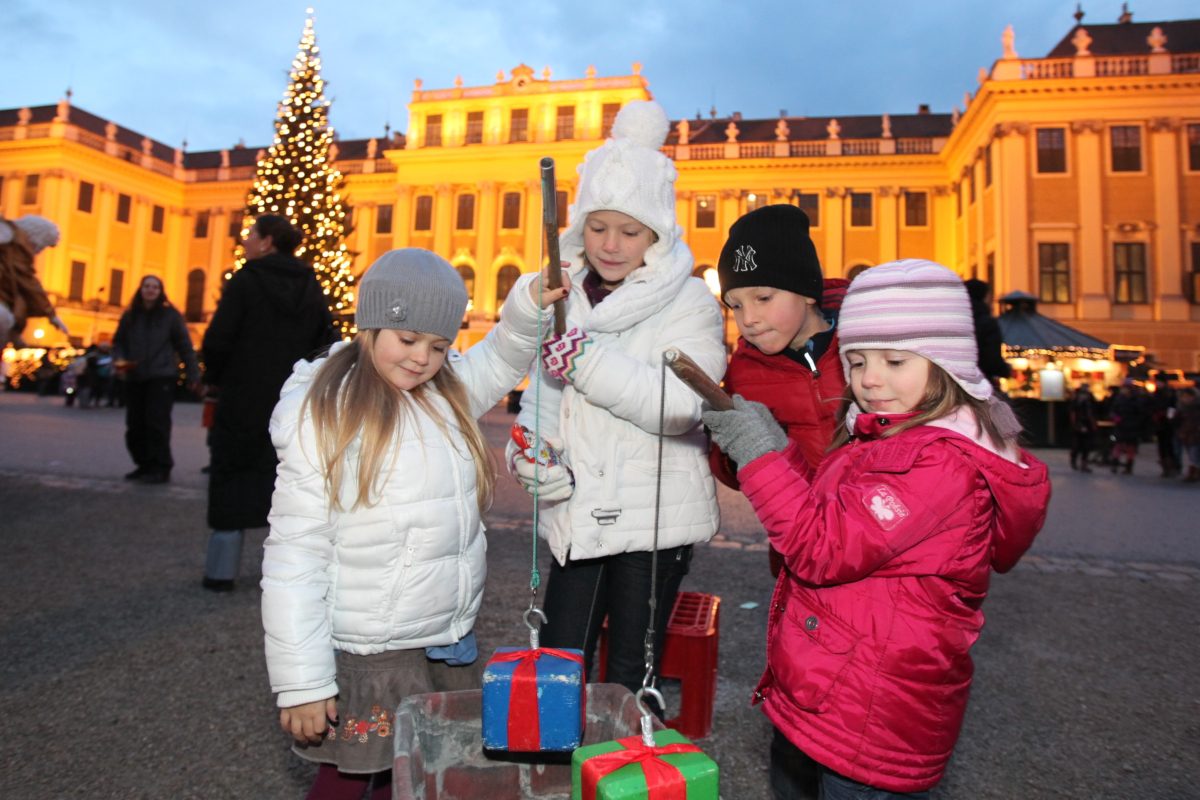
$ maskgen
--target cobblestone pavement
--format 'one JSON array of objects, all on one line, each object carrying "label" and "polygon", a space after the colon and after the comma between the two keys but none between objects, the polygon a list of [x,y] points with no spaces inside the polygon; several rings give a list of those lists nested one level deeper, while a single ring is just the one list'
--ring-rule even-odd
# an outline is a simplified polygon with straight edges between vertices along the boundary
[{"label": "cobblestone pavement", "polygon": [[[258,582],[264,531],[249,532],[238,590],[217,596],[198,587],[206,538],[203,437],[193,428],[199,409],[176,407],[176,475],[168,487],[124,483],[119,414],[61,409],[61,404],[0,395],[0,554],[0,704],[9,711],[10,727],[0,742],[0,798],[299,798],[312,778],[312,767],[292,756],[279,729],[263,666]],[[975,683],[962,735],[936,800],[1008,800],[1012,798],[1196,798],[1200,767],[1200,691],[1197,686],[1200,559],[1195,513],[1200,488],[1159,481],[1146,463],[1127,479],[1071,473],[1061,453],[1045,452],[1056,486],[1047,530],[1013,573],[995,578],[986,606],[988,623],[975,649]],[[771,589],[761,530],[739,494],[721,491],[722,534],[698,550],[684,588],[721,596],[720,663],[713,734],[698,743],[720,763],[725,800],[768,798],[765,770],[770,727],[747,700],[763,668],[765,613]],[[488,595],[476,627],[482,652],[522,641],[530,554],[528,498],[510,482],[502,481],[489,521]],[[492,411],[484,426],[493,443],[501,441],[512,418]],[[544,573],[548,554],[539,548]]]}]

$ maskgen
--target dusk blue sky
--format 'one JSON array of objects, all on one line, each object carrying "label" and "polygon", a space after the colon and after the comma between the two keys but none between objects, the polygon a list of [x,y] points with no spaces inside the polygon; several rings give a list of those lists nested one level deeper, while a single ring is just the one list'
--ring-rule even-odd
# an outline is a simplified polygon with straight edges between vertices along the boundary
[{"label": "dusk blue sky", "polygon": [[[173,146],[187,138],[189,151],[270,143],[275,106],[282,94],[309,4],[314,6],[333,125],[343,139],[381,136],[386,122],[405,132],[414,77],[428,88],[449,87],[459,74],[466,85],[485,85],[521,62],[560,79],[582,77],[590,64],[602,75],[629,74],[632,62],[640,62],[652,92],[673,118],[706,114],[713,105],[722,117],[739,110],[746,117],[774,117],[782,109],[796,116],[912,113],[923,102],[948,114],[976,84],[977,72],[1001,56],[1001,31],[1012,23],[1020,56],[1043,57],[1074,24],[1075,0],[932,0],[904,3],[880,0],[777,0],[651,2],[550,0],[400,1],[209,0],[193,4],[154,0],[6,0],[0,45],[9,69],[0,87],[0,108],[54,104],[70,85],[74,104]],[[1132,0],[1130,9],[1138,22],[1200,17],[1196,0]],[[1114,23],[1122,10],[1120,1],[1084,2],[1084,25]]]}]

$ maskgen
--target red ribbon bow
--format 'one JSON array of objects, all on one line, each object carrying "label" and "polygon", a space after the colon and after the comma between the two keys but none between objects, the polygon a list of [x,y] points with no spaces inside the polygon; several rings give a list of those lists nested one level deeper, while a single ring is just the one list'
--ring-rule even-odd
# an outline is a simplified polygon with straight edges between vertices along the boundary
[{"label": "red ribbon bow", "polygon": [[626,749],[595,756],[583,762],[581,769],[582,795],[583,800],[595,800],[599,781],[613,771],[630,764],[641,764],[648,789],[648,800],[687,800],[687,784],[678,768],[659,757],[665,755],[703,752],[696,746],[689,743],[681,743],[650,747],[646,746],[639,735],[616,740]]},{"label": "red ribbon bow", "polygon": [[[488,665],[496,663],[519,662],[511,678],[509,708],[507,724],[507,750],[518,752],[532,752],[541,750],[540,727],[538,708],[536,662],[543,654],[583,664],[582,655],[554,648],[539,648],[537,649],[497,653],[489,660]],[[581,715],[586,716],[585,706],[581,702]]]}]

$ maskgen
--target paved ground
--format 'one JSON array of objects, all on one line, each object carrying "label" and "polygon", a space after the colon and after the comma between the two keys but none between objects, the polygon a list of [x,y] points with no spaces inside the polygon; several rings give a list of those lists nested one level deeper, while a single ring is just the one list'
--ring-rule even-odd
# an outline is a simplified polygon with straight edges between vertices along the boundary
[{"label": "paved ground", "polygon": [[[230,595],[213,595],[198,588],[204,545],[204,447],[198,405],[176,407],[176,473],[169,487],[129,485],[118,477],[129,468],[121,443],[120,411],[64,409],[59,401],[9,393],[0,396],[0,544],[5,567],[0,576],[0,702],[10,715],[10,732],[0,740],[0,798],[117,797],[290,798],[303,796],[312,771],[288,752],[265,681],[256,583],[264,531],[254,532],[246,549],[242,587]],[[975,651],[978,672],[961,744],[936,798],[1200,798],[1200,690],[1196,689],[1200,610],[1200,487],[1160,481],[1152,463],[1141,463],[1133,476],[1072,474],[1061,452],[1046,451],[1056,485],[1050,521],[1032,552],[1011,575],[996,578],[987,606],[989,623]],[[767,724],[745,701],[762,668],[763,613],[770,591],[761,532],[741,497],[722,494],[722,537],[698,551],[686,588],[722,595],[720,676],[714,734],[700,743],[721,765],[726,800],[765,799]],[[528,500],[506,480],[490,517],[489,596],[478,626],[482,649],[521,641],[529,553]],[[496,410],[484,420],[490,439],[501,442],[512,418]]]}]

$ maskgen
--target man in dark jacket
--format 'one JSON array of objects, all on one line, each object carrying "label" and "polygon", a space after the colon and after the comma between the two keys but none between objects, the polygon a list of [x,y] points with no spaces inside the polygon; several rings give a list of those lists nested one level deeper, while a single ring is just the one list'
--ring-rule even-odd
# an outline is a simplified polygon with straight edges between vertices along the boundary
[{"label": "man in dark jacket", "polygon": [[202,342],[206,382],[218,391],[218,400],[210,436],[211,459],[209,481],[208,525],[212,528],[203,586],[215,590],[231,589],[239,568],[244,528],[266,527],[274,485],[277,460],[267,427],[281,388],[297,360],[309,357],[335,339],[329,309],[313,270],[293,255],[303,236],[285,218],[275,215],[258,216],[244,243],[247,262],[228,282]]},{"label": "man in dark jacket", "polygon": [[1011,367],[1003,357],[1001,330],[997,319],[993,316],[991,307],[992,293],[990,285],[984,281],[974,278],[964,281],[970,299],[975,325],[975,332],[978,348],[978,364],[981,371],[995,387],[999,389],[998,379],[1012,377]]}]

